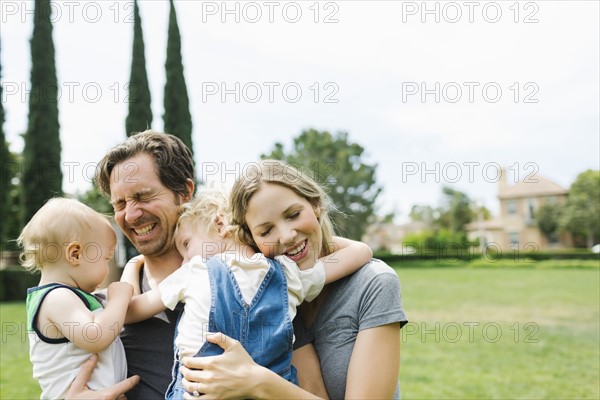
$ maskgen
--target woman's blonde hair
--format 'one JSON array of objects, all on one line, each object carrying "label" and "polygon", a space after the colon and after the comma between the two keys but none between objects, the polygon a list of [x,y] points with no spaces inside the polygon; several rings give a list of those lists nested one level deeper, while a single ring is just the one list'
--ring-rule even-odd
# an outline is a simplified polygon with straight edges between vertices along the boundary
[{"label": "woman's blonde hair", "polygon": [[41,207],[23,229],[17,240],[18,245],[23,249],[20,258],[22,266],[31,271],[41,270],[49,264],[57,262],[61,259],[64,246],[70,242],[87,239],[100,224],[106,224],[112,229],[108,217],[73,199],[63,198],[52,198]]},{"label": "woman's blonde hair", "polygon": [[218,235],[217,221],[222,221],[225,227],[228,225],[230,219],[229,208],[229,194],[224,188],[216,185],[207,185],[201,189],[191,201],[182,205],[180,210],[180,214],[175,231],[175,236],[177,236],[179,228],[182,223],[189,223],[196,229],[203,229],[203,231],[212,235]]},{"label": "woman's blonde hair", "polygon": [[232,210],[231,215],[230,228],[237,240],[253,247],[258,251],[256,244],[252,237],[250,230],[246,222],[246,214],[250,200],[257,191],[266,183],[276,184],[287,188],[304,198],[314,207],[320,209],[320,214],[318,218],[322,233],[322,249],[323,255],[331,254],[334,250],[332,246],[332,238],[335,234],[329,214],[333,207],[331,200],[325,191],[312,177],[307,171],[301,171],[295,167],[278,160],[267,159],[261,161],[246,168],[234,184],[231,194],[231,202]]}]

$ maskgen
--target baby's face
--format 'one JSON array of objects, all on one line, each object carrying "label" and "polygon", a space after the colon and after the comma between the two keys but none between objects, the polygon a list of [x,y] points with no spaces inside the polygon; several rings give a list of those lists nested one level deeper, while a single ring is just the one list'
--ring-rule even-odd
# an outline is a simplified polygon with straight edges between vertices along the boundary
[{"label": "baby's face", "polygon": [[183,258],[183,263],[187,263],[195,256],[200,256],[205,259],[220,253],[223,241],[221,238],[216,235],[210,235],[206,229],[198,228],[194,227],[192,223],[188,222],[184,222],[179,225],[175,242],[177,249]]}]

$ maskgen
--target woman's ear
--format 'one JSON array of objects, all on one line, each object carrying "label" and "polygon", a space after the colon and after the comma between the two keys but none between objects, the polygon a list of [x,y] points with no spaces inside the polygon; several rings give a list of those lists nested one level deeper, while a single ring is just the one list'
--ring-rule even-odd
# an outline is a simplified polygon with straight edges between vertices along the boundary
[{"label": "woman's ear", "polygon": [[82,248],[79,242],[70,242],[66,247],[65,252],[66,260],[71,264],[75,266],[79,265],[82,254]]},{"label": "woman's ear", "polygon": [[321,209],[320,205],[316,204],[318,205],[313,205],[313,209],[317,219],[319,219],[321,215]]}]

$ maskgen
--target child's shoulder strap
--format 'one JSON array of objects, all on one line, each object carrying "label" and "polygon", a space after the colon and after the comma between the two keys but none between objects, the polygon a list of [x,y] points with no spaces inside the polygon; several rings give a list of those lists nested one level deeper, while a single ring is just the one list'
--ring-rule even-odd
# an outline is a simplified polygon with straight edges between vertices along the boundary
[{"label": "child's shoulder strap", "polygon": [[93,311],[102,307],[102,305],[96,297],[78,288],[63,284],[57,283],[51,283],[46,285],[30,288],[27,291],[26,307],[27,317],[27,328],[29,332],[36,332],[41,339],[53,343],[59,343],[68,342],[67,338],[61,339],[54,339],[46,338],[38,329],[36,325],[40,308],[47,295],[52,291],[59,288],[65,288],[70,290],[78,296],[89,310]]}]

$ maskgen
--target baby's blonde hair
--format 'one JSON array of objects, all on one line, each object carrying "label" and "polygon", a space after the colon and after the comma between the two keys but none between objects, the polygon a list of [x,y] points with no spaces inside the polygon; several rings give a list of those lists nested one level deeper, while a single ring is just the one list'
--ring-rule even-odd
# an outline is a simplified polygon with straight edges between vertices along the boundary
[{"label": "baby's blonde hair", "polygon": [[229,194],[225,188],[215,185],[208,185],[198,191],[195,197],[188,203],[182,204],[180,214],[175,231],[175,236],[177,236],[179,228],[183,222],[189,223],[196,229],[203,229],[203,231],[211,235],[218,235],[217,221],[220,219],[223,223],[224,227],[228,226],[230,219],[229,198]]},{"label": "baby's blonde hair", "polygon": [[100,224],[106,224],[112,229],[108,217],[73,199],[63,198],[52,198],[45,203],[35,214],[22,231],[16,242],[23,250],[20,256],[20,260],[23,267],[30,271],[42,270],[45,266],[56,262],[61,259],[64,246],[70,242],[87,239]]}]

